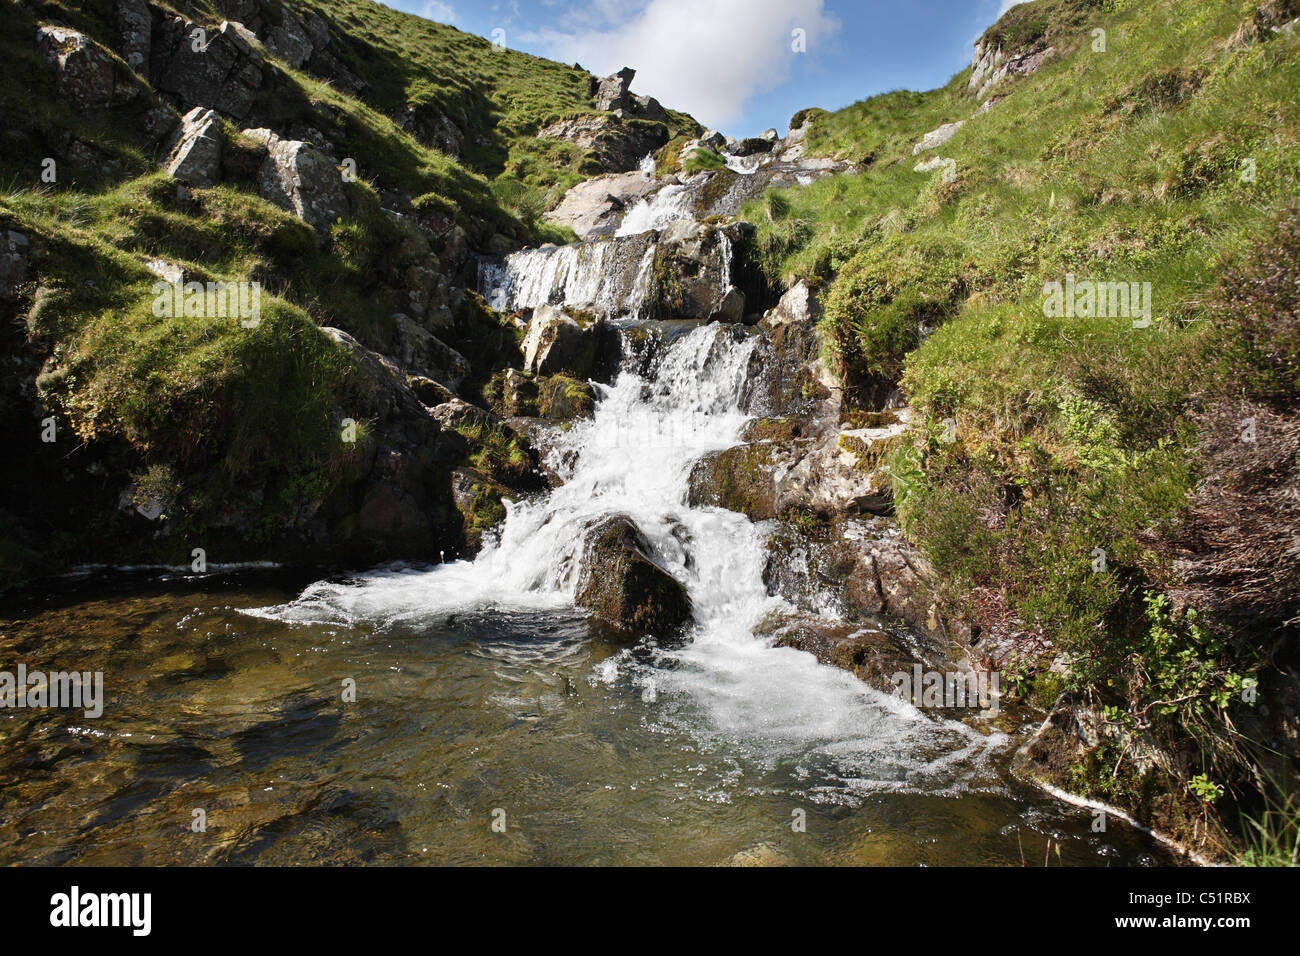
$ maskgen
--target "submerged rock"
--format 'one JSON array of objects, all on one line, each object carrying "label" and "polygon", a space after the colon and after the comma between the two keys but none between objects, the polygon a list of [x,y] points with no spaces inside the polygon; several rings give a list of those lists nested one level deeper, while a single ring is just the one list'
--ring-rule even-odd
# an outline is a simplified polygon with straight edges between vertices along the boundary
[{"label": "submerged rock", "polygon": [[618,632],[632,636],[651,634],[663,638],[678,632],[692,619],[692,607],[686,588],[651,558],[652,549],[642,533],[628,517],[620,515],[605,519],[588,530],[575,602]]}]

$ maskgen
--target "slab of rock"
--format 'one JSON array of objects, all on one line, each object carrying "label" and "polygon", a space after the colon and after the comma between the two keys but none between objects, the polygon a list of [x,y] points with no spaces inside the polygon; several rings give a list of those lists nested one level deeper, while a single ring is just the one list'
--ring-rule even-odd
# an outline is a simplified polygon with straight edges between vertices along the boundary
[{"label": "slab of rock", "polygon": [[597,109],[603,111],[611,111],[619,109],[631,110],[633,101],[630,91],[630,85],[636,71],[625,66],[620,72],[598,80],[593,79],[593,96]]},{"label": "slab of rock", "polygon": [[189,186],[199,188],[210,188],[221,180],[222,135],[219,117],[215,111],[201,107],[194,107],[185,114],[175,136],[165,167],[173,178]]},{"label": "slab of rock", "polygon": [[30,242],[26,235],[15,230],[5,230],[0,236],[0,301],[12,301],[17,298],[18,290],[27,280]]},{"label": "slab of rock", "polygon": [[147,0],[117,0],[115,7],[115,21],[118,35],[119,49],[123,58],[130,67],[139,72],[145,72],[150,57],[152,28],[152,17]]},{"label": "slab of rock", "polygon": [[349,205],[340,170],[333,160],[303,141],[283,139],[269,129],[243,130],[246,135],[267,147],[268,154],[259,172],[258,185],[262,196],[323,232],[336,220],[349,214]]},{"label": "slab of rock", "polygon": [[663,638],[675,635],[692,619],[692,606],[685,587],[654,561],[648,540],[627,516],[615,516],[602,521],[587,532],[575,601],[617,632],[634,637],[650,634]]},{"label": "slab of rock", "polygon": [[919,142],[914,145],[913,156],[927,150],[937,148],[949,142],[962,126],[965,121],[957,121],[952,123],[945,124],[925,134]]}]

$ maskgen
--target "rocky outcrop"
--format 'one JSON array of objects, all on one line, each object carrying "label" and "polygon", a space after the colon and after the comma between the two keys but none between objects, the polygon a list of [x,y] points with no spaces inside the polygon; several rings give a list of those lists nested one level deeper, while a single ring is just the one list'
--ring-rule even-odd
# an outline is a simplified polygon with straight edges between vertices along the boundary
[{"label": "rocky outcrop", "polygon": [[978,100],[983,100],[988,93],[1009,75],[1028,75],[1036,71],[1044,61],[1055,53],[1055,48],[1050,46],[1006,53],[1001,43],[979,40],[975,46],[968,89]]},{"label": "rocky outcrop", "polygon": [[268,129],[249,129],[243,134],[267,147],[267,155],[259,172],[258,185],[262,197],[300,218],[322,233],[338,219],[349,214],[349,203],[339,168],[333,160],[304,141],[284,139]]},{"label": "rocky outcrop", "polygon": [[592,95],[597,109],[602,111],[629,110],[634,103],[630,91],[630,85],[636,71],[625,67],[613,75],[600,79],[592,78]]},{"label": "rocky outcrop", "polygon": [[224,22],[215,30],[177,16],[167,16],[155,23],[150,62],[150,80],[155,89],[176,99],[184,109],[200,106],[215,110],[238,121],[249,119],[259,99],[266,95],[275,71],[230,22]]},{"label": "rocky outcrop", "polygon": [[662,639],[674,636],[692,619],[691,603],[684,586],[654,561],[649,543],[633,522],[625,516],[615,516],[603,520],[587,532],[575,602],[620,635],[637,637],[649,634]]},{"label": "rocky outcrop", "polygon": [[118,107],[131,102],[140,94],[141,88],[138,80],[108,50],[78,31],[58,26],[42,26],[37,29],[37,46],[56,72],[59,94],[76,110],[81,112]]},{"label": "rocky outcrop", "polygon": [[592,172],[626,172],[636,169],[644,157],[669,142],[669,129],[661,123],[636,120],[627,120],[617,115],[603,114],[583,114],[559,120],[540,129],[537,134],[538,138],[570,142],[588,151]]}]

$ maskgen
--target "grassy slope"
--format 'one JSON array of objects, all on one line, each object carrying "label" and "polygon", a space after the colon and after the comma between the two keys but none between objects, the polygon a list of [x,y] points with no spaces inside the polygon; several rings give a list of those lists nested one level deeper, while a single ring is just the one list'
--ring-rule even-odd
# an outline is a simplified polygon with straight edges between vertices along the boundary
[{"label": "grassy slope", "polygon": [[[331,410],[346,408],[356,381],[350,362],[316,327],[337,325],[373,348],[386,348],[393,334],[392,313],[405,307],[376,281],[422,261],[378,206],[377,189],[392,188],[413,196],[415,207],[452,216],[480,248],[497,232],[528,241],[564,241],[573,234],[537,222],[548,192],[580,177],[581,151],[531,138],[538,124],[559,113],[590,110],[587,74],[513,51],[492,51],[486,41],[363,1],[306,4],[331,20],[331,47],[369,84],[357,100],[310,75],[279,65],[289,79],[274,107],[278,115],[320,125],[343,154],[355,158],[362,181],[349,185],[356,214],[334,225],[322,244],[308,227],[258,196],[255,166],[185,203],[162,173],[140,125],[151,94],[142,80],[136,102],[113,110],[78,114],[57,95],[53,75],[33,43],[37,23],[68,23],[110,47],[115,35],[112,0],[0,3],[0,186],[0,221],[32,238],[38,278],[19,305],[17,339],[6,333],[5,350],[49,352],[53,358],[33,389],[29,381],[3,419],[25,437],[21,454],[64,473],[71,467],[62,456],[108,451],[119,489],[128,477],[170,504],[169,520],[201,530],[254,502],[264,529],[239,542],[247,556],[258,557],[283,523],[303,507],[344,494],[355,476],[351,453],[327,426]],[[9,582],[32,570],[88,559],[86,540],[104,541],[103,561],[180,556],[178,539],[132,542],[139,552],[119,552],[110,525],[89,527],[79,515],[89,500],[75,494],[37,509],[30,534],[0,542]],[[253,335],[229,321],[158,318],[151,313],[153,276],[142,263],[154,257],[177,261],[197,280],[258,280],[273,298]],[[418,142],[391,118],[406,104],[435,103],[465,125],[469,147],[462,163]],[[61,155],[70,134],[93,147],[103,159],[88,170],[60,164],[57,184],[40,182],[44,157]],[[14,478],[26,484],[10,502],[39,502],[49,484],[45,471],[15,465]],[[37,442],[26,402],[36,393],[38,418],[53,413],[62,437],[53,447]],[[222,20],[219,1],[172,4],[201,23]],[[452,339],[448,343],[476,361],[482,343]],[[241,151],[235,129],[227,127],[228,155]],[[113,501],[95,503],[111,514]]]},{"label": "grassy slope", "polygon": [[[831,355],[850,386],[898,380],[926,422],[892,464],[904,529],[943,571],[955,602],[975,591],[1031,629],[1044,630],[1071,659],[1069,686],[1108,706],[1116,722],[1201,749],[1192,769],[1208,774],[1190,793],[1193,816],[1212,811],[1199,799],[1217,779],[1230,790],[1247,774],[1248,756],[1229,737],[1240,680],[1262,664],[1259,635],[1210,636],[1197,622],[1171,613],[1159,596],[1172,577],[1168,537],[1176,532],[1198,474],[1193,408],[1213,378],[1232,374],[1219,358],[1229,347],[1217,326],[1216,285],[1233,264],[1266,256],[1275,221],[1300,188],[1300,36],[1242,45],[1228,42],[1260,3],[1053,0],[1019,6],[989,33],[1020,43],[1047,32],[1058,53],[1030,77],[1008,79],[994,92],[1007,98],[976,118],[966,70],[942,90],[886,94],[817,118],[808,142],[813,152],[871,161],[867,173],[767,195],[745,211],[760,226],[766,267],[776,277],[813,276],[830,282],[823,328]],[[1042,309],[1044,283],[1069,273],[1083,277],[1152,283],[1153,327],[1135,330],[1125,319],[1047,318]],[[1111,751],[1076,785],[1139,806],[1152,784],[1113,772],[1122,755]],[[968,121],[948,145],[914,158],[910,148],[926,131],[955,120]],[[956,160],[956,179],[913,172],[915,162],[936,154]],[[1107,30],[1107,52],[1092,51],[1093,27]],[[939,441],[940,421],[956,423],[956,441]],[[1092,571],[1097,547],[1106,551],[1106,572]],[[1239,175],[1248,158],[1259,172],[1253,183]]]}]

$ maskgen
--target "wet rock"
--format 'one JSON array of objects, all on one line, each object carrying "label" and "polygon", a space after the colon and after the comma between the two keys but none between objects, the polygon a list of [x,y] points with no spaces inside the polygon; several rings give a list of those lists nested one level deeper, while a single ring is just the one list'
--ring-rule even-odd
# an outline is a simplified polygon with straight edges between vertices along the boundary
[{"label": "wet rock", "polygon": [[558,206],[543,216],[544,221],[557,225],[570,226],[581,240],[611,235],[615,232],[626,210],[662,187],[662,183],[637,171],[631,171],[596,177],[585,181],[571,188]]},{"label": "wet rock", "polygon": [[581,380],[589,377],[595,369],[603,337],[603,323],[599,321],[583,325],[569,315],[552,306],[540,306],[534,312],[523,342],[524,371],[541,375],[564,373]]},{"label": "wet rock", "polygon": [[175,179],[195,188],[208,188],[217,184],[221,178],[222,136],[219,118],[213,110],[195,107],[185,114],[177,131],[165,165],[166,171]]},{"label": "wet rock", "polygon": [[796,606],[810,613],[832,612],[845,619],[858,620],[885,612],[886,608],[870,547],[872,539],[889,537],[888,529],[857,520],[818,521],[802,517],[781,521],[767,540],[768,557],[762,577],[769,593],[782,596]]},{"label": "wet rock", "polygon": [[262,197],[285,209],[323,233],[338,219],[349,214],[349,203],[340,171],[333,160],[303,141],[283,139],[271,130],[260,128],[243,131],[245,135],[266,146],[268,153],[259,172],[258,185]]},{"label": "wet rock", "polygon": [[692,608],[685,587],[654,561],[649,543],[633,522],[625,516],[615,516],[602,521],[587,532],[575,602],[616,631],[631,636],[651,634],[663,638],[675,634],[691,620]]},{"label": "wet rock", "polygon": [[139,95],[140,85],[130,72],[122,68],[109,51],[82,33],[65,27],[44,26],[37,28],[36,41],[41,52],[57,74],[58,93],[77,111],[83,112],[120,106],[130,102]]}]

